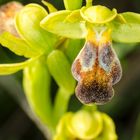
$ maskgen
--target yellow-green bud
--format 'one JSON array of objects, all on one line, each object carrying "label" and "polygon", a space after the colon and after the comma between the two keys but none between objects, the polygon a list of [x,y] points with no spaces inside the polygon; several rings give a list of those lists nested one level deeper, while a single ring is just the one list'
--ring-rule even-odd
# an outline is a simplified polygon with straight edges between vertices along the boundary
[{"label": "yellow-green bud", "polygon": [[79,111],[75,114],[73,116],[71,120],[69,120],[70,122],[68,127],[70,132],[78,138],[81,139],[92,139],[97,137],[101,131],[102,129],[102,119],[100,113],[96,111],[92,114],[89,112],[85,110],[80,110],[82,111]]},{"label": "yellow-green bud", "polygon": [[117,136],[115,132],[115,126],[111,118],[107,115],[103,113],[93,110],[88,110],[85,108],[75,113],[71,113],[71,112],[65,114],[62,118],[58,124],[56,132],[56,135],[55,135],[53,140],[92,140],[117,140]]}]

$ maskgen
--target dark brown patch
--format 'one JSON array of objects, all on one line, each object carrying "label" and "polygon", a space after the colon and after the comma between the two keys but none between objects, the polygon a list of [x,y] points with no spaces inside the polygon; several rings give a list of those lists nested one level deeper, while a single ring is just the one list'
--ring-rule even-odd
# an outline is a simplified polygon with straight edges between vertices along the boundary
[{"label": "dark brown patch", "polygon": [[76,89],[76,95],[81,102],[87,104],[95,103],[98,104],[103,104],[109,101],[113,96],[112,81],[111,83],[112,79],[111,76],[107,75],[105,71],[97,65],[95,65],[93,70],[91,71],[81,73],[82,79],[82,80],[78,82],[78,85]]},{"label": "dark brown patch", "polygon": [[113,92],[112,86],[108,83],[105,85],[100,84],[102,83],[97,83],[99,82],[95,80],[93,82],[88,85],[83,84],[85,83],[78,83],[77,87],[76,88],[76,95],[77,97],[82,103],[87,104],[95,103],[98,104],[103,104],[109,101],[113,96],[114,95]]}]

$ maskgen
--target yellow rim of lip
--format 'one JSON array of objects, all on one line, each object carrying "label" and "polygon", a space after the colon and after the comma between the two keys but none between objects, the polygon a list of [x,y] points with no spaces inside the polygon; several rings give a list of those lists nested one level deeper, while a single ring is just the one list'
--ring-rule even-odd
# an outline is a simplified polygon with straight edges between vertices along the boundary
[{"label": "yellow rim of lip", "polygon": [[[117,15],[117,11],[118,10],[114,9],[112,11],[104,6],[98,5],[96,6],[87,7],[83,7],[80,11],[81,16],[87,21],[91,23],[100,24],[106,23],[112,21]],[[106,17],[106,18],[101,15],[100,18],[101,17],[100,21],[99,19],[96,19],[92,18],[95,14],[96,16],[97,17],[98,17],[100,16],[97,16],[98,15],[102,14],[100,11],[99,14],[97,10],[96,14],[94,12],[93,16],[91,16],[85,13],[86,10],[90,8],[94,8],[95,9],[91,10],[91,12],[94,11],[96,11],[96,8],[99,7],[102,11],[103,12],[106,10],[108,10],[108,16],[110,11],[110,16]]]}]

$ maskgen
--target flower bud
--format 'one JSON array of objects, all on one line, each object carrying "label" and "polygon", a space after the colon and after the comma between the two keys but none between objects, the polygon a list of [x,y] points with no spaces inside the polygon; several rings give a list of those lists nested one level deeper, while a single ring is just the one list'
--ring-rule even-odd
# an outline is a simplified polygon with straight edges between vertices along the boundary
[{"label": "flower bud", "polygon": [[85,110],[80,110],[82,111],[79,111],[73,115],[72,119],[69,121],[71,122],[69,126],[68,127],[70,132],[78,138],[81,139],[92,139],[97,137],[101,131],[102,129],[102,119],[100,113],[96,111],[93,113],[91,113]]},{"label": "flower bud", "polygon": [[63,116],[58,124],[56,132],[56,135],[55,135],[53,140],[92,140],[117,140],[117,136],[115,132],[115,127],[113,122],[111,118],[107,115],[103,113],[91,109],[91,110],[85,108],[75,113],[70,113],[72,112],[67,113]]}]

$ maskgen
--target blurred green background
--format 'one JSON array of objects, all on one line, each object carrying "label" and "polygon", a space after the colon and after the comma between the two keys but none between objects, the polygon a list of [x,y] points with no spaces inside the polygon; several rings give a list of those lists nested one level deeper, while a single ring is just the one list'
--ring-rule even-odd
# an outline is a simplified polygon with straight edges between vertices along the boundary
[{"label": "blurred green background", "polygon": [[[118,54],[122,64],[123,70],[123,76],[121,81],[114,87],[115,91],[115,96],[111,102],[105,105],[99,107],[100,110],[105,112],[109,114],[113,119],[115,121],[117,133],[119,137],[119,140],[140,140],[140,44],[122,44],[114,42],[114,47]],[[42,134],[32,121],[28,117],[24,112],[22,108],[19,106],[19,102],[24,103],[25,102],[19,99],[17,103],[17,98],[21,98],[25,99],[22,88],[22,72],[18,72],[18,73],[11,76],[1,76],[0,79],[0,140],[45,140]],[[106,6],[110,8],[116,8],[120,12],[130,11],[140,13],[140,0],[94,0],[94,4],[101,4]],[[17,62],[23,60],[24,58],[17,56],[9,51],[9,50],[0,46],[0,63],[4,63]],[[74,95],[71,99],[69,109],[72,110],[76,110],[81,105]],[[63,9],[63,0],[47,0],[52,3],[59,9]],[[24,4],[33,2],[41,4],[40,0],[17,0]],[[11,0],[0,0],[0,5],[1,5]]]}]

